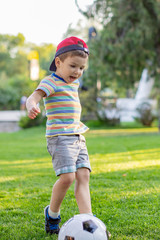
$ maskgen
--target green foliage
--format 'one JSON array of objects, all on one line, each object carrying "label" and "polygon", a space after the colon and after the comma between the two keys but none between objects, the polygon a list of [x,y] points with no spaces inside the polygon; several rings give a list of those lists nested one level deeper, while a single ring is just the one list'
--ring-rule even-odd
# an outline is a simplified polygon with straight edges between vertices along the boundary
[{"label": "green foliage", "polygon": [[49,69],[50,65],[53,60],[55,54],[56,48],[53,44],[48,44],[44,43],[43,45],[39,46],[34,46],[34,50],[38,51],[39,55],[39,62],[41,70],[43,70],[43,73],[44,75],[40,76],[40,78],[45,77],[43,76],[45,75],[49,75],[50,73]]},{"label": "green foliage", "polygon": [[18,92],[17,90],[10,87],[6,88],[8,89],[2,88],[0,88],[0,110],[9,110],[18,109],[19,107],[20,101],[19,97]]},{"label": "green foliage", "polygon": [[42,114],[38,114],[36,118],[35,119],[31,119],[26,115],[27,116],[22,116],[19,122],[19,125],[20,127],[26,129],[24,128],[28,128],[41,125],[44,119],[44,116]]},{"label": "green foliage", "polygon": [[20,109],[20,100],[22,96],[28,96],[33,92],[37,85],[37,82],[31,81],[27,76],[21,75],[16,75],[11,78],[7,78],[4,83],[0,82],[0,110],[15,110]]},{"label": "green foliage", "polygon": [[6,109],[10,109],[14,110],[20,108],[20,100],[22,96],[29,96],[35,89],[40,81],[31,81],[29,77],[29,65],[27,57],[28,57],[28,53],[32,50],[36,50],[39,54],[40,74],[40,80],[47,74],[49,74],[49,67],[50,63],[53,58],[55,51],[55,46],[51,44],[44,44],[40,46],[30,43],[27,44],[23,35],[19,33],[17,36],[10,35],[6,34],[4,35],[0,34],[0,110]]},{"label": "green foliage", "polygon": [[82,119],[87,119],[87,120],[93,117],[93,115],[95,115],[97,111],[97,105],[95,97],[95,89],[93,88],[88,89],[90,90],[84,91],[80,91],[79,97],[80,95],[80,100],[82,108],[82,113],[81,115]]},{"label": "green foliage", "polygon": [[157,117],[157,116],[152,109],[152,107],[149,103],[145,102],[141,103],[137,108],[138,114],[139,112],[139,117],[136,117],[135,119],[140,122],[145,126],[151,126],[153,122]]},{"label": "green foliage", "polygon": [[[121,129],[139,129],[137,128],[141,129],[143,127],[144,129],[144,125],[139,121],[129,122],[120,122],[120,124],[115,126],[112,126],[106,125],[106,123],[99,120],[90,120],[86,122],[86,125],[91,129],[98,129],[96,130],[105,129],[112,129],[114,130],[119,129],[123,130]],[[157,125],[157,121],[154,121],[152,124],[152,128],[153,126],[156,127]],[[148,129],[146,125],[145,127]]]},{"label": "green foliage", "polygon": [[[9,77],[13,76],[15,74],[26,74],[28,69],[27,68],[27,60],[25,52],[25,50],[22,50],[22,46],[24,46],[24,43],[25,39],[23,35],[19,33],[17,36],[9,35],[8,34],[4,35],[0,34],[0,72],[2,72],[4,71],[7,75]],[[0,80],[1,82],[1,78]]]},{"label": "green foliage", "polygon": [[134,83],[138,81],[140,78],[141,73],[144,68],[148,68],[150,70],[150,74],[155,77],[159,75],[160,63],[160,13],[160,4],[159,0],[121,0],[119,1],[115,0],[111,1],[105,0],[95,0],[91,7],[83,14],[89,18],[99,18],[99,19],[103,27],[101,31],[99,31],[97,38],[93,39],[89,41],[90,53],[90,62],[88,74],[89,80],[94,82],[98,79],[100,79],[102,83],[102,87],[107,86],[114,88],[117,92],[122,88],[127,88],[134,87]]},{"label": "green foliage", "polygon": [[9,79],[8,80],[8,84],[11,88],[16,89],[17,89],[17,90],[19,94],[19,98],[22,98],[20,97],[25,95],[27,96],[31,94],[35,89],[37,87],[38,81],[32,81],[27,77],[29,76],[21,75],[17,75]]}]

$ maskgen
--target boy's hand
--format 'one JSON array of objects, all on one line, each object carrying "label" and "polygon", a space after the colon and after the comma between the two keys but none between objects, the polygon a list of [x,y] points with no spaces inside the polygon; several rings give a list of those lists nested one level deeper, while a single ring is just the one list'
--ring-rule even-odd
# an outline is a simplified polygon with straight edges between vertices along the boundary
[{"label": "boy's hand", "polygon": [[41,112],[39,107],[36,105],[38,104],[42,97],[44,97],[45,93],[42,91],[40,90],[39,90],[35,91],[35,92],[31,94],[31,96],[27,99],[26,106],[28,113],[28,117],[31,119],[33,119],[37,117],[37,115]]},{"label": "boy's hand", "polygon": [[37,107],[32,107],[29,109],[28,110],[28,117],[32,119],[36,118],[39,113],[41,112],[39,107],[35,106]]}]

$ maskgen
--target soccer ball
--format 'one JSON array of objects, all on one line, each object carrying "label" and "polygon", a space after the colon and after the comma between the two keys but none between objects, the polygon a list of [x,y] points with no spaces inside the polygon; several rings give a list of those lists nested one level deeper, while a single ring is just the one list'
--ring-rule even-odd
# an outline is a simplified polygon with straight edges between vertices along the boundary
[{"label": "soccer ball", "polygon": [[78,214],[71,218],[65,223],[63,225],[60,230],[58,238],[58,240],[107,240],[109,239],[105,225],[101,220],[94,216],[90,216],[89,214]]}]

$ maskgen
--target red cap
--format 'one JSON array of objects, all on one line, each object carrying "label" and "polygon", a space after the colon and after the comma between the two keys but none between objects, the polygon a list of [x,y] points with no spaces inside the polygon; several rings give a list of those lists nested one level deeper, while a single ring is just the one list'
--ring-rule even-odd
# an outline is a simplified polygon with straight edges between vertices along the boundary
[{"label": "red cap", "polygon": [[[51,64],[49,70],[54,71],[56,71],[55,58],[63,53],[75,50],[80,50],[86,52],[89,56],[89,50],[87,45],[82,39],[75,37],[72,36],[72,37],[67,38],[63,40],[63,41],[59,43],[57,47],[56,52],[54,59]],[[83,47],[81,46],[82,44],[83,46]]]}]

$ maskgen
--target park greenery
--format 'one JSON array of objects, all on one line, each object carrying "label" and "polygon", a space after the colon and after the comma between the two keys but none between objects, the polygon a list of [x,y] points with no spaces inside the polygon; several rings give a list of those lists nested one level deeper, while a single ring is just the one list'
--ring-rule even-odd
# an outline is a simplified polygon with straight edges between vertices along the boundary
[{"label": "park greenery", "polygon": [[[100,22],[102,28],[98,33],[96,37],[91,38],[89,43],[90,49],[90,67],[88,72],[90,84],[92,84],[94,78],[95,84],[98,77],[101,81],[103,86],[110,86],[112,89],[115,85],[115,90],[120,94],[121,90],[123,93],[125,89],[134,88],[134,84],[139,80],[143,69],[145,68],[149,69],[150,73],[157,81],[157,85],[159,85],[160,61],[160,1],[158,0],[94,0],[92,5],[87,8],[89,9],[85,12],[79,8],[80,12],[85,15],[89,19],[95,19]],[[81,1],[75,0],[78,7],[80,2]]]},{"label": "park greenery", "polygon": [[[87,23],[85,27],[81,26],[80,22],[77,23],[77,27],[73,28],[69,26],[64,35],[65,37],[73,35],[83,35],[89,46],[90,54],[88,68],[85,72],[83,78],[83,89],[88,91],[79,91],[83,109],[83,115],[97,111],[97,98],[98,94],[97,83],[99,80],[102,89],[106,88],[110,88],[116,93],[117,97],[134,97],[142,71],[146,67],[149,71],[149,75],[154,78],[155,82],[154,87],[151,94],[151,98],[157,99],[159,95],[160,83],[159,79],[160,67],[160,0],[94,0],[92,4],[85,11],[80,8],[80,1],[75,0],[78,9],[86,18]],[[16,36],[0,34],[0,110],[19,109],[20,101],[21,96],[25,95],[28,96],[36,87],[41,79],[46,75],[50,74],[49,70],[49,66],[55,52],[56,47],[52,44],[43,44],[39,46],[35,44],[26,42],[24,35],[20,33]],[[32,50],[37,51],[39,55],[40,74],[38,81],[31,81],[29,74],[29,64],[28,55]],[[96,35],[88,36],[89,29],[95,25]],[[85,100],[90,98],[90,102]]]},{"label": "park greenery", "polygon": [[33,50],[38,52],[39,56],[40,74],[39,78],[42,78],[49,73],[48,67],[50,62],[53,57],[56,47],[52,44],[45,44],[38,46],[32,43],[26,43],[24,35],[20,33],[16,36],[5,34],[6,35],[1,34],[0,37],[0,110],[11,110],[9,109],[15,110],[20,108],[20,100],[22,96],[28,96],[36,87],[39,81],[31,81],[29,74],[29,62],[28,57],[29,53]]},{"label": "park greenery", "polygon": [[[159,144],[160,138],[157,128],[126,128],[125,125],[123,129],[116,129],[94,128],[85,134],[92,168],[90,183],[91,196],[93,213],[105,223],[112,236],[110,240],[159,240],[160,232],[160,223],[159,219],[160,213],[159,202],[160,194],[160,160],[159,156],[160,150]],[[49,204],[52,185],[56,181],[56,177],[53,171],[50,157],[46,150],[45,131],[45,127],[37,127],[35,128],[22,130],[14,133],[0,133],[0,140],[1,144],[0,153],[0,167],[1,171],[0,182],[0,240],[7,240],[52,239],[57,240],[56,236],[47,235],[44,230],[44,207]],[[67,193],[61,208],[62,224],[74,215],[79,213],[74,196],[74,183]],[[6,146],[10,150],[6,151]]]}]

